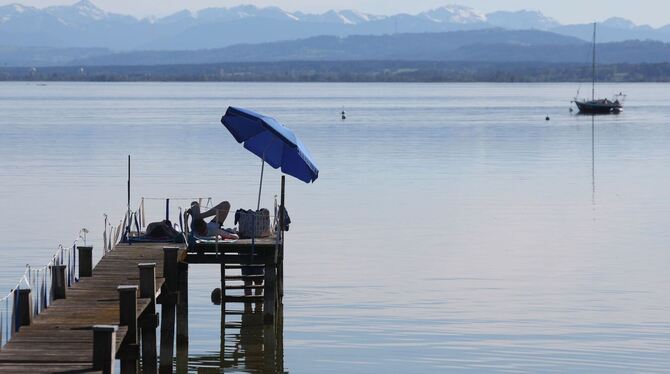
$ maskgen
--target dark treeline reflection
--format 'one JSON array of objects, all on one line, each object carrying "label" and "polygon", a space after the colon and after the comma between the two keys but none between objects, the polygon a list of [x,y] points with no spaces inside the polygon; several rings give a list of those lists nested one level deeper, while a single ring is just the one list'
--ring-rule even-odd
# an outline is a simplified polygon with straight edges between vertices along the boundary
[{"label": "dark treeline reflection", "polygon": [[265,373],[284,373],[283,332],[283,306],[280,301],[277,310],[276,324],[264,324],[261,304],[244,304],[244,308],[240,310],[239,304],[221,304],[219,299],[213,301],[215,305],[221,305],[220,336],[220,350],[218,355],[214,353],[189,357],[188,372],[202,374],[230,372]]}]

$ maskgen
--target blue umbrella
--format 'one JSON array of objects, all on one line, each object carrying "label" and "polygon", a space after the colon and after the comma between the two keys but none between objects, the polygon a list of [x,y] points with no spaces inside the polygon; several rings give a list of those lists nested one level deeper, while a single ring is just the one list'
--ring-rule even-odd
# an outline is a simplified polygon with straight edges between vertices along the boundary
[{"label": "blue umbrella", "polygon": [[222,124],[229,130],[238,143],[243,143],[244,148],[252,152],[263,160],[261,171],[261,176],[257,210],[260,206],[260,198],[262,186],[264,166],[266,162],[275,169],[280,168],[282,172],[292,176],[307,183],[314,182],[318,177],[319,170],[306,147],[292,131],[281,124],[275,119],[249,110],[233,107],[229,107],[221,120]]}]

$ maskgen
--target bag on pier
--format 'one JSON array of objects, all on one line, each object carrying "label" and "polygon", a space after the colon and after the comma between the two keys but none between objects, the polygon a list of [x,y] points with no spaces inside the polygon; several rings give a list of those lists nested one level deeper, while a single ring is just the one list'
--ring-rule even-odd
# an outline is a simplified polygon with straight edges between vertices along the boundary
[{"label": "bag on pier", "polygon": [[[257,211],[238,209],[235,214],[235,223],[239,225],[239,238],[250,238],[254,237],[257,238],[266,237],[271,235],[270,222],[270,215],[268,210],[263,208]],[[255,222],[253,221],[255,216]]]},{"label": "bag on pier", "polygon": [[146,229],[145,236],[147,238],[159,240],[174,240],[178,237],[180,233],[174,228],[169,220],[164,220],[160,222],[153,222],[148,224]]}]

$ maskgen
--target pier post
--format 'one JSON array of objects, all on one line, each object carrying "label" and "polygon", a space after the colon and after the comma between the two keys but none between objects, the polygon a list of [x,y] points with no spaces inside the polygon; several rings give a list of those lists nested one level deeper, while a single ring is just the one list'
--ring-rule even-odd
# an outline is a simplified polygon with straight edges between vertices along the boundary
[{"label": "pier post", "polygon": [[280,210],[280,217],[279,219],[280,227],[278,248],[277,259],[277,282],[278,292],[280,299],[283,298],[284,292],[283,275],[284,271],[283,267],[284,251],[284,236],[285,214],[285,175],[282,175],[281,180]]},{"label": "pier post", "polygon": [[128,328],[125,339],[125,343],[122,349],[119,353],[121,361],[121,374],[134,374],[138,373],[139,344],[138,343],[137,316],[137,296],[138,286],[118,286],[117,290],[119,294],[119,298],[120,326],[127,326]]},{"label": "pier post", "polygon": [[221,297],[220,310],[221,315],[220,322],[220,331],[221,336],[220,340],[219,365],[221,369],[225,368],[225,343],[226,329],[225,325],[226,321],[226,288],[225,290],[226,282],[225,257],[225,253],[219,253],[220,257],[219,259],[220,265],[220,299]]},{"label": "pier post", "polygon": [[155,263],[138,263],[140,275],[140,298],[149,298],[150,302],[143,314],[140,320],[141,334],[142,372],[145,374],[155,374],[157,370],[156,331],[158,323],[156,312],[156,300]]},{"label": "pier post", "polygon": [[176,315],[177,315],[176,330],[176,348],[177,352],[176,357],[176,370],[178,374],[187,373],[188,369],[188,338],[189,340],[188,326],[188,263],[180,263],[178,265],[178,299]]},{"label": "pier post", "polygon": [[102,371],[103,374],[110,374],[114,372],[114,364],[116,345],[116,336],[117,326],[111,325],[95,325],[93,328],[93,345],[93,369],[96,370]]},{"label": "pier post", "polygon": [[53,300],[64,299],[66,298],[66,280],[65,275],[66,265],[52,265],[51,267],[52,297]]},{"label": "pier post", "polygon": [[170,374],[173,372],[172,368],[174,353],[175,315],[175,310],[177,299],[178,269],[178,254],[179,248],[173,247],[166,247],[162,249],[164,254],[163,269],[163,274],[165,282],[162,288],[160,299],[161,303],[161,332],[160,355],[160,361],[159,372],[162,374]]},{"label": "pier post", "polygon": [[266,262],[265,266],[264,277],[264,292],[263,299],[264,303],[263,310],[263,320],[265,324],[273,324],[274,322],[276,302],[276,270],[275,263]]},{"label": "pier post", "polygon": [[18,301],[17,305],[18,307],[17,322],[16,326],[20,328],[20,326],[28,326],[32,324],[32,315],[33,305],[31,297],[31,289],[18,289]]},{"label": "pier post", "polygon": [[91,277],[93,268],[92,263],[92,254],[93,246],[77,246],[79,257],[79,264],[78,269],[80,278],[85,277]]}]

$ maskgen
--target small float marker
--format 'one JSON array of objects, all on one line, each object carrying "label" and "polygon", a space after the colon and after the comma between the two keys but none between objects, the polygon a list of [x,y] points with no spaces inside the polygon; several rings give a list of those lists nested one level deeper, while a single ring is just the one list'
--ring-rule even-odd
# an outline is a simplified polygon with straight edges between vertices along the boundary
[{"label": "small float marker", "polygon": [[551,118],[547,115],[545,118],[546,121],[549,121],[550,119]]},{"label": "small float marker", "polygon": [[342,111],[341,114],[341,119],[344,120],[346,119],[346,115],[345,111]]}]

